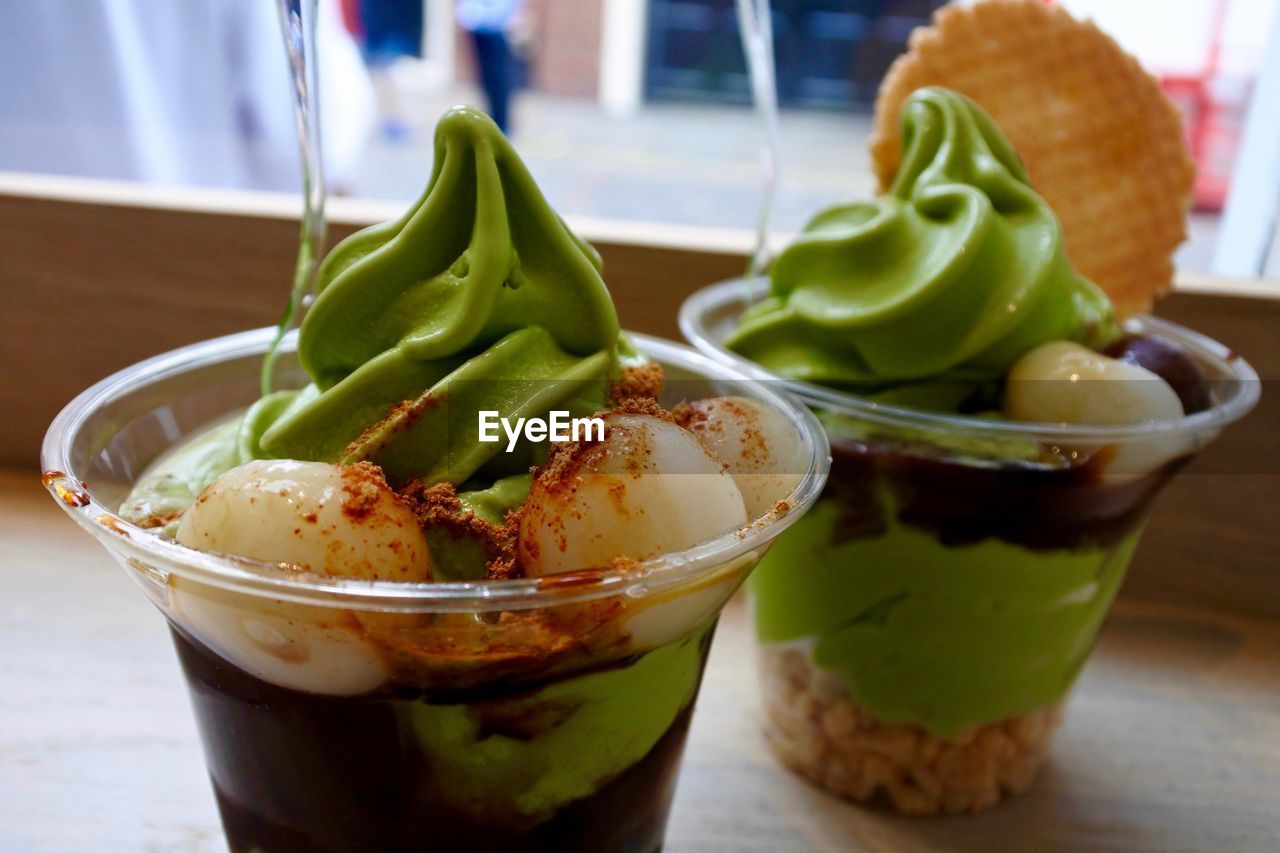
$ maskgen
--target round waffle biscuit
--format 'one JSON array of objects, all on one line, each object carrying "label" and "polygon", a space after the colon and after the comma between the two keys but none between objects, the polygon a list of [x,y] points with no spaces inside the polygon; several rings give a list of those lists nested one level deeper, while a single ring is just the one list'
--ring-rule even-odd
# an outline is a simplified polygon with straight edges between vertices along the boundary
[{"label": "round waffle biscuit", "polygon": [[1034,0],[983,0],[970,6],[948,6],[937,12],[931,25],[912,32],[906,52],[889,68],[878,94],[870,146],[872,161],[882,190],[889,186],[900,160],[899,110],[912,91],[927,85],[943,85],[969,96],[986,110],[1006,134],[1024,162],[1033,185],[1055,211],[1063,229],[1067,253],[1076,268],[1107,291],[1121,317],[1148,312],[1155,297],[1169,288],[1173,277],[1172,251],[1185,239],[1195,168],[1187,149],[1178,110],[1136,60],[1090,21],[1080,21],[1061,8]]}]

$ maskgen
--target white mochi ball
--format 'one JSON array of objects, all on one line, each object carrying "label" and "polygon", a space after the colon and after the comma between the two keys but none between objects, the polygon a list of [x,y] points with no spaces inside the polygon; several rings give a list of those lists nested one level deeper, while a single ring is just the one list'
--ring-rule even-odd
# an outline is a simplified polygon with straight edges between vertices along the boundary
[{"label": "white mochi ball", "polygon": [[678,640],[716,617],[758,559],[760,554],[754,551],[737,557],[711,570],[694,584],[668,591],[658,599],[643,597],[631,603],[625,621],[625,627],[634,649],[653,649]]},{"label": "white mochi ball", "polygon": [[217,588],[172,576],[171,617],[183,630],[250,675],[280,687],[323,695],[344,696],[368,693],[386,682],[391,673],[381,653],[365,636],[355,614],[345,609],[305,605]]},{"label": "white mochi ball", "polygon": [[769,512],[777,501],[787,498],[800,480],[807,466],[799,432],[780,412],[760,401],[743,397],[715,397],[688,403],[688,411],[682,422],[723,465],[742,493],[749,519],[758,518]]},{"label": "white mochi ball", "polygon": [[1009,417],[1022,421],[1082,424],[1123,424],[1180,418],[1183,414],[1181,403],[1171,386],[1154,373],[1130,362],[1113,359],[1075,343],[1060,341],[1042,345],[1023,356],[1008,373],[1004,408]]},{"label": "white mochi ball", "polygon": [[605,440],[577,448],[573,455],[562,454],[536,479],[522,513],[519,535],[520,560],[528,576],[538,576],[604,566],[619,558],[641,560],[682,549],[745,525],[748,519],[741,492],[722,466],[691,433],[668,421],[648,414],[607,414]]},{"label": "white mochi ball", "polygon": [[[383,481],[367,469],[311,462],[255,461],[222,474],[201,495],[178,524],[177,540],[188,547],[268,562],[287,563],[307,571],[343,577],[427,582],[431,577],[427,546],[413,514],[399,502]],[[174,576],[173,582],[173,618],[183,629],[250,674],[281,687],[329,695],[356,695],[374,690],[388,679],[389,671],[380,651],[366,638],[359,617],[348,609],[299,604],[210,586]]]},{"label": "white mochi ball", "polygon": [[287,563],[307,571],[349,578],[419,582],[431,580],[428,546],[414,515],[369,467],[286,460],[265,460],[246,463],[220,475],[183,515],[175,538],[187,547],[263,561]]},{"label": "white mochi ball", "polygon": [[[1095,425],[1137,424],[1178,419],[1184,415],[1180,400],[1171,386],[1155,373],[1132,363],[1113,359],[1075,343],[1060,341],[1044,344],[1023,356],[1008,373],[1004,401],[1004,413],[1014,420],[1044,423]],[[1108,472],[1123,474],[1144,474],[1186,450],[1186,440],[1179,436],[1157,436],[1116,443],[1107,467]]]}]

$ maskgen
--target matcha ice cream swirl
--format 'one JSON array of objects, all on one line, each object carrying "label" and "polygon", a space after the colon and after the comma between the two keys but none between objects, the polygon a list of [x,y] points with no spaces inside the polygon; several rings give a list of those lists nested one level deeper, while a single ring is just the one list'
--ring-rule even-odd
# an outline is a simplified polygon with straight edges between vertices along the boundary
[{"label": "matcha ice cream swirl", "polygon": [[509,418],[545,415],[550,409],[600,409],[606,382],[615,371],[620,327],[593,248],[573,234],[551,209],[509,143],[488,117],[474,108],[454,108],[437,125],[433,173],[424,194],[400,219],[360,231],[336,246],[321,266],[317,297],[300,329],[299,358],[313,383],[303,390],[264,397],[248,414],[240,437],[244,456],[353,462],[367,459],[381,466],[393,482],[411,479],[462,484],[487,465],[490,481],[501,474],[527,470],[529,458],[498,460],[500,444],[478,442],[476,412],[492,409]]},{"label": "matcha ice cream swirl", "polygon": [[772,265],[770,296],[747,311],[726,344],[741,354],[784,376],[832,385],[877,388],[926,379],[980,381],[999,378],[1023,353],[1048,340],[1072,340],[1097,349],[1115,335],[1111,304],[1103,291],[1075,271],[1064,253],[1062,232],[1052,211],[1031,186],[1017,155],[996,125],[976,104],[956,92],[932,86],[913,93],[901,114],[904,151],[902,165],[887,194],[873,201],[836,206],[818,214]]},{"label": "matcha ice cream swirl", "polygon": [[[450,109],[437,125],[433,173],[423,194],[400,219],[359,231],[334,247],[320,268],[316,296],[300,328],[297,355],[311,382],[300,390],[279,391],[259,399],[245,414],[179,447],[139,483],[120,509],[127,519],[173,533],[179,516],[219,474],[253,459],[275,459],[378,464],[395,487],[417,479],[427,486],[447,482],[457,486],[461,508],[492,524],[503,524],[506,512],[524,503],[531,486],[530,466],[543,463],[547,445],[522,442],[508,453],[505,442],[480,442],[477,413],[488,410],[513,422],[561,409],[581,417],[604,409],[607,386],[620,374],[620,361],[636,356],[623,338],[595,249],[573,234],[549,206],[511,145],[488,117],[472,107]],[[437,580],[484,578],[486,553],[480,540],[428,528]]]}]

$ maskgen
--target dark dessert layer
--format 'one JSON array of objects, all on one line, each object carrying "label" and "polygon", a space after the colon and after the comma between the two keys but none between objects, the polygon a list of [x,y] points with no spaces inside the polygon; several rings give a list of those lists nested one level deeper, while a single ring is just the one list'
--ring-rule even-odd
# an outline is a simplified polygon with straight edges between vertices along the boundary
[{"label": "dark dessert layer", "polygon": [[849,442],[832,439],[832,471],[824,494],[839,499],[845,508],[836,534],[842,539],[881,535],[886,528],[884,496],[876,490],[887,489],[902,524],[935,533],[945,545],[958,546],[993,538],[1034,550],[1075,549],[1112,545],[1133,532],[1144,520],[1151,502],[1165,482],[1188,460],[1184,457],[1165,464],[1150,474],[1121,478],[1102,479],[1095,464],[1053,468],[1010,460],[988,465],[927,453],[902,444],[874,440]]},{"label": "dark dessert layer", "polygon": [[[505,696],[494,686],[432,695],[416,688],[392,687],[376,695],[353,697],[323,696],[279,688],[242,672],[176,629],[173,638],[189,683],[224,827],[233,851],[557,851],[580,850],[644,853],[660,849],[693,705],[689,700],[648,753],[594,790],[547,815],[514,816],[499,802],[486,814],[486,804],[470,802],[465,810],[456,805],[456,791],[467,782],[440,768],[450,757],[432,755],[412,730],[414,705],[465,706],[469,714],[484,717],[481,738],[500,735],[532,740],[559,723],[559,717],[544,710],[534,719],[517,719],[501,715],[501,707],[529,707],[520,701],[552,685],[591,674],[581,671],[553,680],[510,687]],[[696,643],[703,662],[711,639],[710,630]],[[631,666],[637,658],[605,667]]]}]

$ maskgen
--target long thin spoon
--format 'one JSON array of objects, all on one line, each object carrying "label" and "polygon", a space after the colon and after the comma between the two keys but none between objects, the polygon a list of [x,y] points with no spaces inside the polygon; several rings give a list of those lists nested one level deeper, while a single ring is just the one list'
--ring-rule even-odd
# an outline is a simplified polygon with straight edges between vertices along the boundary
[{"label": "long thin spoon", "polygon": [[737,0],[737,13],[744,52],[746,59],[755,110],[760,124],[760,145],[763,188],[754,244],[747,271],[748,278],[752,283],[752,299],[757,298],[755,283],[769,263],[769,231],[780,175],[778,107],[770,0]]},{"label": "long thin spoon", "polygon": [[312,296],[326,233],[326,224],[324,212],[326,193],[321,145],[318,76],[316,58],[317,0],[277,0],[277,9],[287,57],[293,96],[293,108],[302,172],[303,210],[295,272],[284,314],[278,325],[276,335],[264,359],[260,381],[262,395],[270,394],[274,383],[274,370],[281,341],[299,319]]}]

